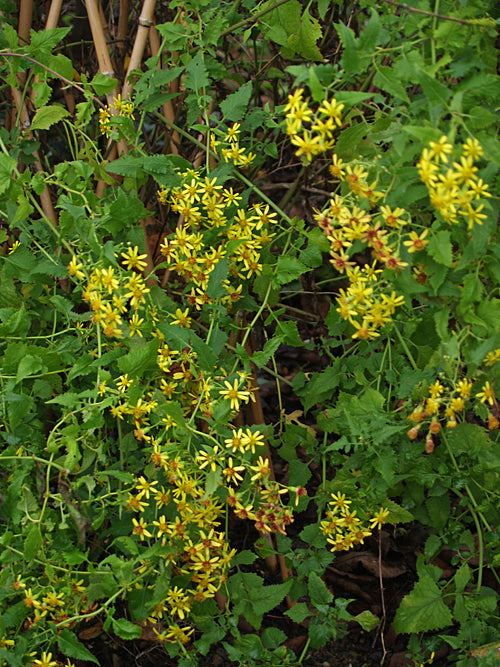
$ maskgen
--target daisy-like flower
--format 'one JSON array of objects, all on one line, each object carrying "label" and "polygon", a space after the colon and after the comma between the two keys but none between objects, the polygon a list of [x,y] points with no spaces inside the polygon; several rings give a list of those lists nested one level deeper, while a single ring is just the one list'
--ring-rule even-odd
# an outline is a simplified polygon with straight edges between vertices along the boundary
[{"label": "daisy-like flower", "polygon": [[239,389],[239,384],[237,379],[235,379],[232,386],[229,381],[225,380],[224,384],[226,388],[225,390],[220,390],[219,394],[225,398],[225,399],[230,400],[230,410],[238,410],[240,406],[240,402],[248,403],[250,396],[250,392],[246,390]]},{"label": "daisy-like flower", "polygon": [[371,528],[376,528],[380,529],[383,524],[387,522],[387,519],[390,513],[388,508],[381,508],[370,521]]},{"label": "daisy-like flower", "polygon": [[422,250],[425,248],[429,241],[424,238],[427,236],[429,230],[425,229],[420,235],[413,231],[409,233],[410,239],[402,243],[408,247],[408,252],[411,253],[417,252]]},{"label": "daisy-like flower", "polygon": [[476,393],[476,398],[479,398],[481,403],[487,402],[490,406],[494,405],[495,399],[495,395],[494,390],[491,386],[489,381],[486,381],[482,388],[481,392]]},{"label": "daisy-like flower", "polygon": [[128,270],[136,269],[142,271],[146,268],[147,264],[145,260],[147,256],[146,254],[138,254],[139,250],[137,245],[133,247],[129,247],[126,252],[121,253],[121,257],[123,258],[122,263]]}]

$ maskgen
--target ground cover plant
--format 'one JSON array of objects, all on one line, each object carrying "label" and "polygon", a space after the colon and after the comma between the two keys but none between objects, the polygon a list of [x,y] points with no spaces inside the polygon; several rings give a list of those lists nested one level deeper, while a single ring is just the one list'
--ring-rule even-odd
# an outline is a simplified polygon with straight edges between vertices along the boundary
[{"label": "ground cover plant", "polygon": [[500,247],[498,237],[499,145],[498,6],[493,1],[441,0],[434,2],[256,0],[70,4],[3,0],[0,36],[0,334],[1,373],[0,526],[0,661],[6,665],[167,664],[312,665],[366,643],[362,664],[496,664],[500,653],[499,593]]}]

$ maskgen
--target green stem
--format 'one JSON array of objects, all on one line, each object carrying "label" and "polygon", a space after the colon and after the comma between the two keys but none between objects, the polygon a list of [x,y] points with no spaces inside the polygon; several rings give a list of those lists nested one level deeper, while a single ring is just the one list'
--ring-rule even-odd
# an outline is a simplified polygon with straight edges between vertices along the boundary
[{"label": "green stem", "polygon": [[232,25],[228,28],[222,32],[220,36],[223,37],[229,34],[234,34],[239,28],[243,27],[249,23],[255,22],[263,16],[268,13],[276,9],[283,4],[289,1],[287,0],[278,0],[278,1],[250,17]]},{"label": "green stem", "polygon": [[394,329],[401,344],[414,370],[418,370],[417,364],[416,363],[406,343],[407,342],[403,339],[396,322],[394,328]]},{"label": "green stem", "polygon": [[[265,308],[266,308],[269,297],[273,283],[270,281],[265,295],[262,303],[254,318],[248,327],[246,331],[241,344],[244,349],[249,336],[251,332],[255,326]],[[233,374],[238,366],[239,361],[237,359],[234,364],[230,374]]]}]

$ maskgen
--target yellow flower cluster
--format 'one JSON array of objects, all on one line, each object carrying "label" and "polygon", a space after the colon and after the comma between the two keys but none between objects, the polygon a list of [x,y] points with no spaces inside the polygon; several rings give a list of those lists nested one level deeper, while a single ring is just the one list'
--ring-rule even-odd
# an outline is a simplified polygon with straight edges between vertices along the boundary
[{"label": "yellow flower cluster", "polygon": [[236,166],[243,167],[249,167],[254,161],[257,156],[239,145],[240,123],[235,123],[225,132],[218,130],[219,138],[217,140],[217,135],[213,133],[210,136],[210,148],[216,155],[220,154],[226,163],[231,162]]},{"label": "yellow flower cluster", "polygon": [[[408,419],[415,424],[408,432],[408,436],[413,440],[417,438],[423,426],[427,426],[427,432],[425,446],[426,453],[433,453],[435,445],[433,437],[441,432],[440,412],[446,419],[446,426],[454,429],[457,425],[459,416],[464,415],[467,403],[471,398],[471,392],[474,382],[472,378],[463,378],[454,383],[452,387],[445,387],[438,378],[429,388],[428,396],[411,412]],[[500,424],[498,417],[498,402],[494,390],[489,381],[485,381],[480,390],[474,397],[482,403],[486,403],[490,408],[488,419],[488,426],[491,431],[499,428]],[[487,355],[483,362],[490,366],[492,359],[500,360],[500,350],[496,350]]]},{"label": "yellow flower cluster", "polygon": [[111,118],[112,118],[116,111],[118,116],[129,118],[133,118],[134,105],[130,102],[126,102],[121,99],[120,93],[116,98],[113,98],[113,104],[107,106],[99,111],[99,128],[101,133],[108,138],[110,137],[113,129]]},{"label": "yellow flower cluster", "polygon": [[334,146],[335,140],[333,135],[335,130],[342,125],[342,111],[345,105],[337,102],[334,98],[330,101],[324,100],[316,111],[312,110],[309,104],[309,100],[304,100],[303,89],[297,89],[293,94],[289,95],[287,104],[284,109],[285,115],[286,132],[290,137],[291,143],[297,148],[296,155],[302,158],[306,164],[310,163],[314,157],[329,150]]},{"label": "yellow flower cluster", "polygon": [[[129,336],[137,335],[142,336],[141,326],[145,319],[140,316],[146,309],[146,297],[150,290],[147,286],[140,272],[146,267],[145,255],[140,255],[136,245],[121,253],[121,262],[126,270],[118,271],[114,266],[98,267],[93,269],[82,293],[83,300],[88,304],[92,312],[92,322],[100,325],[105,336],[111,338],[123,338],[123,326],[127,327]],[[76,257],[72,257],[68,267],[69,275],[80,281],[85,280],[86,276],[83,265]],[[120,261],[120,256],[115,254],[116,261]]]},{"label": "yellow flower cluster", "polygon": [[344,493],[331,494],[332,500],[329,501],[325,519],[320,524],[321,531],[327,538],[327,542],[332,545],[330,551],[347,551],[358,544],[363,544],[366,537],[370,536],[375,528],[380,529],[383,524],[387,522],[389,510],[385,508],[381,508],[370,521],[364,521],[357,515],[357,511],[350,508],[352,501],[346,498]]},{"label": "yellow flower cluster", "polygon": [[182,174],[183,185],[170,190],[162,189],[158,192],[160,203],[170,205],[172,211],[181,216],[181,224],[164,239],[160,249],[168,265],[191,289],[187,300],[190,306],[200,309],[212,301],[206,292],[210,275],[219,261],[227,257],[229,264],[229,275],[233,281],[226,279],[223,283],[227,294],[219,300],[229,308],[241,298],[242,285],[240,281],[259,275],[262,270],[260,255],[263,247],[270,242],[273,235],[268,232],[268,225],[275,221],[276,213],[270,212],[269,205],[255,204],[249,207],[241,205],[242,195],[217,183],[216,179],[203,178],[197,171],[190,170]]},{"label": "yellow flower cluster", "polygon": [[475,224],[481,225],[487,216],[484,212],[485,205],[481,198],[492,197],[488,190],[488,186],[478,175],[478,168],[475,163],[483,156],[483,150],[476,138],[468,138],[463,145],[455,162],[452,156],[457,152],[444,134],[437,142],[430,142],[429,148],[424,149],[422,156],[417,166],[420,177],[428,189],[432,206],[439,212],[443,219],[449,223],[458,224],[461,219],[467,221],[468,229],[472,229]]},{"label": "yellow flower cluster", "polygon": [[[388,206],[380,206],[377,212],[369,212],[360,205],[351,204],[349,197],[334,195],[330,200],[328,208],[322,212],[317,212],[314,216],[319,226],[330,243],[330,263],[340,273],[346,275],[349,285],[345,290],[341,288],[336,300],[338,305],[337,310],[343,318],[351,323],[356,331],[351,335],[355,339],[373,339],[380,335],[378,330],[390,322],[397,307],[404,303],[404,297],[393,292],[390,273],[404,269],[408,264],[402,261],[398,251],[401,237],[401,230],[406,224],[405,211],[399,208],[392,209]],[[420,236],[416,235],[403,242],[411,252],[425,247],[425,231]],[[353,258],[356,243],[356,255],[369,248],[373,263],[360,265]],[[361,182],[365,181],[365,173],[358,170]],[[380,275],[388,269],[387,279]],[[338,178],[345,178],[341,173]]]},{"label": "yellow flower cluster", "polygon": [[93,611],[94,603],[89,603],[86,592],[86,587],[83,581],[70,578],[53,578],[50,582],[41,577],[32,582],[23,580],[19,575],[13,585],[14,590],[21,595],[25,606],[28,610],[28,615],[25,621],[25,627],[30,628],[34,626],[42,627],[56,623],[60,627],[72,627],[74,622],[65,623],[70,617],[87,614]]}]

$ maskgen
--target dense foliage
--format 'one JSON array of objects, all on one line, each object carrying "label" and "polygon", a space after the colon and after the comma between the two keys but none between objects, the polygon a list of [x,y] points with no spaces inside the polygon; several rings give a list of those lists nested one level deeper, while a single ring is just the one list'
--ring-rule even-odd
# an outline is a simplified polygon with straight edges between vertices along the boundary
[{"label": "dense foliage", "polygon": [[[407,637],[406,651],[416,665],[440,652],[459,665],[495,664],[500,651],[499,596],[500,245],[498,237],[499,145],[498,4],[490,0],[414,0],[409,6],[396,2],[203,0],[103,5],[105,23],[91,0],[83,17],[71,6],[63,17],[48,3],[21,2],[21,10],[4,0],[0,44],[0,231],[1,435],[0,472],[0,660],[7,665],[48,667],[82,661],[100,664],[85,642],[85,628],[154,644],[180,666],[204,664],[215,645],[236,665],[300,665],[310,651],[344,636],[353,621],[375,636],[385,659],[387,628]],[[380,589],[379,612],[356,610],[326,584],[325,571],[342,552],[357,553],[368,539],[375,546]],[[415,575],[393,608],[384,596],[384,545],[418,526],[425,537],[415,559]],[[297,650],[269,613],[276,609],[306,639]],[[263,405],[262,388],[272,380],[277,406]],[[296,350],[296,368],[283,370],[279,355]],[[450,555],[447,573],[442,568],[444,551]]]}]

